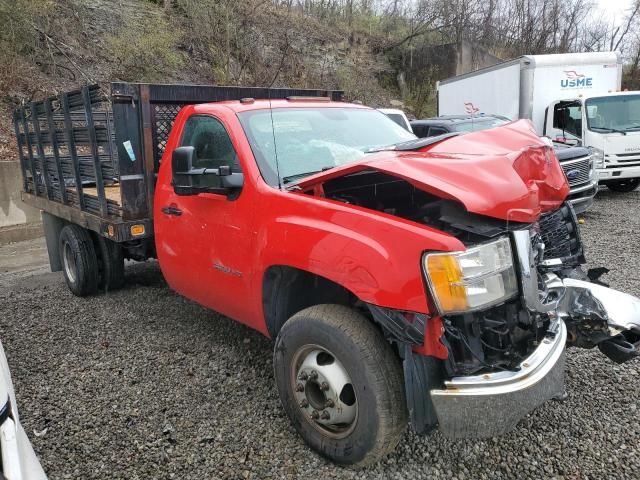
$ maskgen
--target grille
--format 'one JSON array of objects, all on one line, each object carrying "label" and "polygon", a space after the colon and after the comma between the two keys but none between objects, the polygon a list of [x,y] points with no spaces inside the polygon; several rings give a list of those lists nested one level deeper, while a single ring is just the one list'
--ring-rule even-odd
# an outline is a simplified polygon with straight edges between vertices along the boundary
[{"label": "grille", "polygon": [[582,254],[582,248],[578,228],[571,205],[565,204],[558,210],[542,215],[539,220],[540,234],[545,245],[544,254],[545,259],[565,258]]},{"label": "grille", "polygon": [[154,159],[157,172],[163,154],[167,144],[168,139],[176,117],[183,105],[184,104],[155,104],[154,107],[155,120],[154,137]]},{"label": "grille", "polygon": [[569,183],[571,187],[579,185],[588,182],[590,178],[591,168],[591,157],[587,157],[579,159],[560,163],[564,171]]}]

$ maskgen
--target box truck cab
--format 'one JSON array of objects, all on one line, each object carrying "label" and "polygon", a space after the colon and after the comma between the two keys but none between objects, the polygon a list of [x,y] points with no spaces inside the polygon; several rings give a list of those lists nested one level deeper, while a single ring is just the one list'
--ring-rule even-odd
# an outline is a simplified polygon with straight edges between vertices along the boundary
[{"label": "box truck cab", "polygon": [[615,191],[624,192],[634,190],[640,183],[640,119],[640,92],[613,92],[595,96],[587,96],[553,102],[545,112],[545,131],[551,138],[584,144],[590,146],[597,160],[599,181]]},{"label": "box truck cab", "polygon": [[590,147],[594,154],[599,181],[607,185],[611,190],[623,192],[634,190],[640,183],[640,92],[621,92],[622,61],[618,52],[594,52],[573,54],[528,55],[490,67],[438,82],[438,115],[449,115],[467,113],[487,113],[503,115],[513,119],[531,119],[538,133],[560,142]]}]

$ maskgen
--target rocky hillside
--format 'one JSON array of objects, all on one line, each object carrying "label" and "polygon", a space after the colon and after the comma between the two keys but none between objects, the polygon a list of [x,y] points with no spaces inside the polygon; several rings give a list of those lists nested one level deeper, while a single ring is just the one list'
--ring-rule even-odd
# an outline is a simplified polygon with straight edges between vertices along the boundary
[{"label": "rocky hillside", "polygon": [[345,89],[349,97],[376,105],[385,105],[398,95],[393,83],[394,71],[379,46],[385,39],[369,34],[366,29],[338,22],[333,24],[277,2],[254,0],[244,2],[212,0],[176,0],[167,4],[145,0],[16,0],[11,3],[0,0],[0,21],[9,28],[0,33],[0,160],[16,159],[10,113],[17,105],[84,84],[123,80],[128,81],[289,86]]}]

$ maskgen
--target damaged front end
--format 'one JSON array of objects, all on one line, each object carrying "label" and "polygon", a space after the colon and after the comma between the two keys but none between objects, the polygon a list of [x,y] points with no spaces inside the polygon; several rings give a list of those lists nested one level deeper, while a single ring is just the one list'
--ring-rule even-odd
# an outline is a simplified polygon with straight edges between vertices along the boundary
[{"label": "damaged front end", "polygon": [[368,305],[372,317],[397,347],[403,359],[406,397],[414,431],[423,434],[437,427],[450,437],[489,437],[510,431],[520,419],[549,399],[565,396],[564,371],[565,346],[596,347],[617,363],[636,357],[640,349],[640,299],[608,288],[597,279],[607,269],[584,271],[585,258],[575,213],[567,198],[569,191],[567,180],[552,150],[539,139],[529,123],[515,122],[507,126],[454,137],[415,151],[396,148],[393,152],[379,152],[366,159],[308,177],[294,186],[298,192],[353,206],[356,211],[375,212],[425,226],[425,246],[434,231],[453,237],[465,248],[424,248],[420,265],[428,288],[426,311],[420,313]]},{"label": "damaged front end", "polygon": [[[564,395],[564,345],[591,348],[596,346],[612,360],[621,363],[637,356],[640,348],[640,300],[630,295],[611,289],[597,281],[598,271],[583,272],[584,257],[576,217],[570,205],[566,204],[558,210],[544,215],[533,225],[519,226],[509,231],[519,282],[519,296],[500,305],[479,312],[444,316],[444,334],[441,339],[447,346],[449,355],[445,361],[446,379],[430,391],[430,398],[424,401],[432,411],[431,422],[437,421],[442,432],[451,437],[488,437],[508,432],[524,416],[545,401]],[[427,431],[430,424],[417,425],[417,431]],[[412,362],[429,362],[415,357]]]}]

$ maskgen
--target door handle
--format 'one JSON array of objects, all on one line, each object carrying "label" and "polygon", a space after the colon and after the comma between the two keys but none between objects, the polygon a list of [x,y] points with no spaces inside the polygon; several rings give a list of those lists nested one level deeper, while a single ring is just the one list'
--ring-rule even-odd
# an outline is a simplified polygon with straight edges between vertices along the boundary
[{"label": "door handle", "polygon": [[174,205],[169,205],[171,206],[166,206],[161,208],[161,210],[164,214],[169,215],[179,216],[182,215],[182,210],[181,210]]}]

